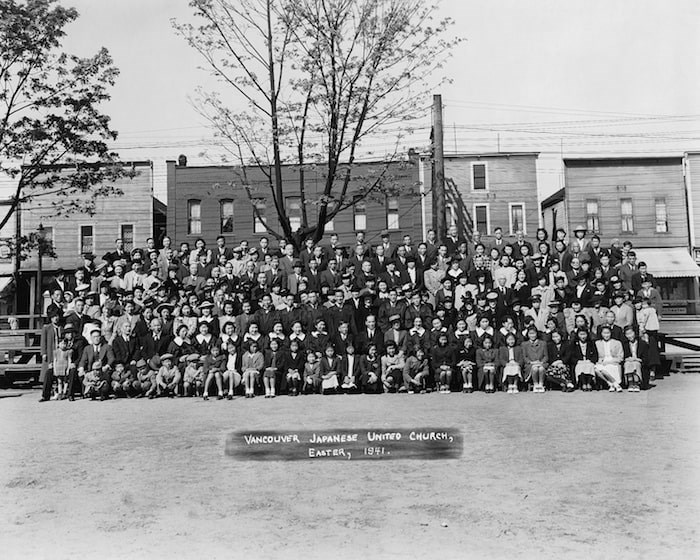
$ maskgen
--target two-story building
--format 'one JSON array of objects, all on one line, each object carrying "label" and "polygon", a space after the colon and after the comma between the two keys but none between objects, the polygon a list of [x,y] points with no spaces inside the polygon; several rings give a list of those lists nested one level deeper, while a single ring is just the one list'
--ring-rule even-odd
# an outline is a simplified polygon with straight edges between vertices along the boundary
[{"label": "two-story building", "polygon": [[[167,161],[168,235],[177,243],[188,242],[191,247],[200,236],[210,245],[219,236],[223,236],[230,247],[244,240],[256,242],[262,236],[271,237],[265,225],[278,232],[282,233],[270,189],[268,176],[260,168],[225,165],[188,166],[186,158],[181,156],[179,161]],[[361,192],[380,180],[381,184],[371,194],[353,206],[342,211],[325,224],[325,236],[336,233],[343,244],[353,242],[358,232],[364,232],[369,243],[379,243],[381,230],[388,230],[396,242],[400,242],[403,235],[410,234],[414,240],[422,237],[421,213],[415,209],[420,205],[420,194],[417,158],[412,156],[404,161],[389,162],[360,162],[353,165],[348,196]],[[302,170],[304,195],[308,224],[314,224],[317,220],[319,204],[326,182],[324,170],[313,165],[305,166],[301,171],[298,165],[284,165],[282,174],[286,211],[294,231],[302,224],[302,213],[300,187]],[[336,197],[341,187],[334,187],[333,193]],[[253,210],[253,203],[257,211],[257,217]]]},{"label": "two-story building", "polygon": [[690,255],[690,227],[683,157],[631,157],[564,159],[565,187],[542,202],[543,222],[553,229],[561,227],[570,232],[580,224],[586,227],[589,235],[596,234],[600,236],[604,246],[609,246],[614,239],[631,242],[640,260],[646,262],[651,273],[657,278],[662,296],[666,301],[669,312],[686,312],[688,308],[686,301],[695,299],[697,292],[697,277],[700,271]]},{"label": "two-story building", "polygon": [[[73,270],[83,264],[82,255],[87,252],[96,255],[98,263],[105,254],[114,250],[117,238],[122,238],[127,250],[145,247],[148,237],[157,237],[159,230],[164,228],[165,205],[153,197],[153,166],[150,160],[124,163],[133,173],[133,177],[125,176],[115,181],[113,186],[123,191],[121,196],[96,197],[94,213],[90,214],[78,212],[57,215],[55,207],[65,201],[60,189],[44,192],[18,208],[16,218],[19,222],[19,230],[24,237],[42,228],[46,241],[51,243],[56,257],[42,255],[43,288],[52,274],[59,269]],[[19,311],[34,309],[36,295],[39,260],[37,251],[33,251],[20,264],[20,278],[17,286]],[[80,196],[70,196],[71,200],[80,201]],[[70,165],[56,167],[70,169]]]},{"label": "two-story building", "polygon": [[[537,176],[537,165],[538,153],[532,152],[518,153],[464,154],[446,155],[444,159],[446,222],[448,226],[456,224],[461,235],[469,238],[477,229],[488,242],[497,226],[501,228],[506,238],[513,236],[520,230],[528,237],[534,237],[540,219]],[[426,170],[425,192],[432,192],[431,184],[432,168],[430,158],[426,156],[422,159]],[[431,196],[425,198],[429,200],[426,213],[431,216],[433,204]]]}]

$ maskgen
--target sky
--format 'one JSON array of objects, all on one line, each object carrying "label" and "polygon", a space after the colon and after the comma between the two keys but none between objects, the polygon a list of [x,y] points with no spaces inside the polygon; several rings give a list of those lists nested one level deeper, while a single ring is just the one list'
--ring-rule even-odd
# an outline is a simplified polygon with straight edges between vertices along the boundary
[{"label": "sky", "polygon": [[[561,157],[601,155],[680,154],[687,150],[700,150],[700,4],[695,0],[442,0],[440,12],[455,19],[454,33],[465,38],[443,71],[453,82],[441,88],[444,109],[446,152],[541,151],[538,170],[541,196],[547,196],[562,186]],[[121,72],[106,109],[120,135],[114,146],[124,160],[154,160],[156,195],[165,200],[165,161],[186,153],[190,166],[213,162],[201,154],[211,147],[212,133],[191,103],[197,86],[217,87],[201,66],[199,55],[174,33],[170,20],[192,21],[192,11],[187,0],[59,0],[63,5],[77,7],[81,17],[67,29],[64,50],[87,57],[103,46],[108,48]],[[428,148],[431,116],[428,107],[420,122],[425,126],[408,140],[413,147]]]}]

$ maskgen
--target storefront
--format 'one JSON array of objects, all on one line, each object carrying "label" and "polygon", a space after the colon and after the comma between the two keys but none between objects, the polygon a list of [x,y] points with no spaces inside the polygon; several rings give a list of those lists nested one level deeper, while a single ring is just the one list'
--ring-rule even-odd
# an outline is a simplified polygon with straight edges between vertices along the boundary
[{"label": "storefront", "polygon": [[668,248],[635,249],[637,256],[637,262],[646,262],[648,270],[654,277],[664,303],[664,314],[673,315],[698,314],[700,310],[700,303],[698,299],[698,278],[700,274],[700,268],[686,248],[682,247]]}]

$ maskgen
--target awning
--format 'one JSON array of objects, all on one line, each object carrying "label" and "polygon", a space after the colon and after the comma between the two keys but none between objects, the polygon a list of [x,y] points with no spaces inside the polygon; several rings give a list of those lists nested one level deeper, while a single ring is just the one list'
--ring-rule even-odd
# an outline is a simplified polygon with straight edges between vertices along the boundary
[{"label": "awning", "polygon": [[634,249],[637,256],[637,262],[645,261],[649,273],[658,278],[696,277],[700,275],[700,268],[695,262],[686,248],[680,247],[675,248],[662,248]]}]

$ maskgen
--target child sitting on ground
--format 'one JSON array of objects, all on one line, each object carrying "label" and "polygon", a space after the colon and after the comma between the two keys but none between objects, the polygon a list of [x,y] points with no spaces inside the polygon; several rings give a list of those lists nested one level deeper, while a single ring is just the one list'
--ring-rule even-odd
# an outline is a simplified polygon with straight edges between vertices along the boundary
[{"label": "child sitting on ground", "polygon": [[[173,364],[173,354],[166,353],[160,357],[161,365],[156,377],[156,389],[158,397],[167,396],[171,398],[178,396],[178,386],[181,379],[181,375],[178,367]],[[150,400],[156,397],[152,392],[149,396]]]},{"label": "child sitting on ground", "polygon": [[109,367],[104,365],[98,360],[93,362],[91,370],[86,372],[83,379],[84,391],[84,397],[95,401],[98,396],[100,401],[104,401],[109,393],[109,386],[108,382],[109,376]]},{"label": "child sitting on ground", "polygon": [[190,397],[197,396],[202,392],[204,379],[203,373],[203,369],[199,362],[200,358],[200,354],[194,353],[184,356],[183,356],[187,364],[185,368],[183,377],[184,395]]}]

